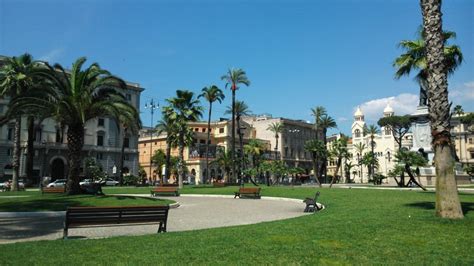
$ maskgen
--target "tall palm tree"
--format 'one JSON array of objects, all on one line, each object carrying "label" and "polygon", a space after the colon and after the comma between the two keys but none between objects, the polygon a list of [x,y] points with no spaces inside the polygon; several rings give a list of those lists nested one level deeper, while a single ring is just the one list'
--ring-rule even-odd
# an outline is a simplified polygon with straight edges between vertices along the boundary
[{"label": "tall palm tree", "polygon": [[246,86],[250,86],[250,80],[247,79],[246,73],[243,69],[237,68],[239,69],[230,68],[226,74],[221,77],[221,81],[222,80],[226,81],[226,89],[229,85],[232,92],[232,131],[231,135],[232,140],[231,145],[231,157],[234,164],[232,167],[232,174],[235,180],[236,175],[235,166],[235,121],[236,116],[235,109],[236,100],[235,98],[236,92],[239,88],[239,85],[242,84]]},{"label": "tall palm tree", "polygon": [[363,183],[362,169],[362,165],[361,161],[363,156],[364,150],[366,149],[366,145],[364,143],[360,142],[355,144],[354,143],[354,147],[358,155],[357,157],[358,161],[357,163],[358,163],[360,169],[360,173],[361,183]]},{"label": "tall palm tree", "polygon": [[25,97],[34,89],[40,90],[37,85],[39,82],[35,73],[40,66],[39,61],[34,61],[32,56],[26,53],[18,57],[2,57],[0,64],[0,97],[10,97],[11,99],[9,106],[10,111],[8,117],[15,120],[14,131],[14,139],[12,165],[13,171],[11,191],[17,191],[18,189],[19,170],[20,158],[20,148],[21,116],[26,114],[28,117],[28,124],[27,159],[27,177],[28,179],[32,178],[33,162],[34,151],[33,146],[34,124],[34,119],[31,113],[25,112],[25,108],[18,108],[15,110],[12,109],[12,101],[19,97]]},{"label": "tall palm tree", "polygon": [[118,119],[115,121],[117,122],[118,134],[122,136],[121,143],[121,149],[119,165],[119,184],[122,185],[123,183],[123,174],[125,154],[125,140],[128,132],[131,132],[133,134],[138,134],[140,129],[142,125],[139,116],[138,112],[135,108],[134,112],[123,112],[118,115]]},{"label": "tall palm tree", "polygon": [[[331,128],[335,128],[338,126],[337,125],[334,119],[328,115],[323,115],[320,120],[318,127],[320,129],[321,133],[322,141],[326,150],[327,144],[327,130]],[[320,170],[320,175],[324,174],[325,178],[327,175],[327,151],[324,156],[322,158],[322,162]]]},{"label": "tall palm tree", "polygon": [[[333,184],[338,174],[340,169],[343,162],[343,159],[348,157],[349,152],[347,147],[348,143],[348,139],[346,136],[342,135],[340,139],[335,140],[332,144],[331,148],[329,152],[329,155],[335,159],[336,159],[336,166],[335,173],[331,181],[330,188]],[[342,174],[341,173],[341,178],[343,178]]]},{"label": "tall palm tree", "polygon": [[174,122],[177,128],[178,136],[179,164],[179,174],[178,179],[179,187],[182,189],[185,170],[184,159],[184,147],[191,144],[189,141],[192,133],[187,124],[189,122],[197,121],[202,115],[202,106],[199,105],[199,100],[195,99],[193,92],[185,90],[176,90],[176,97],[168,99],[166,100],[170,106],[164,109],[167,117]]},{"label": "tall palm tree", "polygon": [[267,128],[267,130],[268,130],[275,134],[275,142],[276,142],[274,150],[275,150],[275,160],[279,159],[278,158],[277,154],[278,150],[278,143],[279,135],[283,130],[283,123],[279,122],[273,122],[275,123],[271,123]]},{"label": "tall palm tree", "polygon": [[67,139],[69,168],[68,179],[66,189],[68,194],[77,194],[81,192],[79,183],[80,179],[80,172],[82,157],[81,155],[84,143],[85,123],[98,116],[109,116],[118,120],[121,114],[127,113],[130,117],[137,114],[136,109],[126,101],[124,94],[126,87],[125,82],[121,79],[110,74],[107,70],[101,69],[97,63],[92,64],[84,70],[82,68],[86,61],[86,57],[80,57],[72,66],[72,70],[66,71],[60,64],[55,64],[53,67],[44,62],[44,68],[37,73],[42,77],[48,80],[52,88],[46,96],[35,94],[28,97],[23,97],[14,102],[15,107],[34,108],[42,108],[49,111],[54,118],[62,125],[67,126]]},{"label": "tall palm tree", "polygon": [[[420,86],[420,105],[427,105],[426,99],[430,95],[427,95],[427,79],[428,75],[427,64],[426,30],[420,30],[418,33],[419,36],[417,40],[404,40],[399,43],[399,46],[405,50],[405,53],[396,58],[393,66],[397,68],[394,78],[398,79],[404,76],[408,76],[412,70],[417,70],[419,71],[416,78]],[[463,60],[463,55],[459,46],[456,45],[444,46],[444,58],[445,66],[449,74],[452,74],[459,67]],[[442,40],[445,45],[450,38],[456,38],[456,32],[447,31],[442,33]]]},{"label": "tall palm tree", "polygon": [[311,109],[312,115],[313,116],[315,117],[315,121],[314,126],[316,133],[316,139],[322,140],[323,137],[322,136],[321,121],[324,116],[327,116],[327,112],[324,106],[316,106],[316,107]]},{"label": "tall palm tree", "polygon": [[171,148],[174,148],[178,146],[178,134],[176,125],[167,114],[173,112],[169,108],[165,106],[162,110],[162,120],[159,121],[156,127],[157,133],[160,134],[164,132],[166,133],[166,152],[165,173],[164,180],[162,180],[161,184],[168,181],[170,177],[171,169]]},{"label": "tall palm tree", "polygon": [[455,65],[445,53],[445,37],[443,36],[442,25],[441,0],[420,0],[423,17],[423,28],[425,33],[426,47],[425,51],[427,64],[427,79],[429,103],[429,115],[431,124],[432,144],[434,147],[435,155],[434,159],[436,170],[436,214],[441,217],[454,219],[457,218],[463,218],[463,215],[457,191],[457,187],[454,170],[454,151],[450,135],[450,122],[447,75],[454,70]]},{"label": "tall palm tree", "polygon": [[198,97],[198,98],[203,97],[209,102],[208,123],[207,133],[206,152],[206,179],[209,180],[209,153],[210,137],[210,133],[211,127],[210,126],[212,111],[212,106],[213,102],[218,101],[220,104],[225,97],[225,96],[221,89],[220,89],[215,85],[211,85],[213,86],[203,88],[201,93]]},{"label": "tall palm tree", "polygon": [[[364,127],[364,135],[369,135],[370,141],[370,145],[372,157],[375,158],[375,154],[374,151],[376,143],[374,141],[376,134],[380,133],[379,129],[374,125],[369,125],[368,127]],[[372,177],[373,177],[374,172],[374,168],[375,166],[373,162],[370,166],[369,176]]]},{"label": "tall palm tree", "polygon": [[[230,114],[233,110],[237,123],[237,127],[239,135],[239,148],[240,146],[239,160],[237,161],[241,162],[238,164],[239,168],[237,171],[238,171],[238,176],[240,177],[243,168],[242,163],[244,162],[243,157],[244,159],[243,142],[243,134],[241,126],[241,117],[243,116],[250,115],[251,113],[250,109],[244,101],[235,101],[233,107],[228,107],[224,114]],[[243,184],[243,182],[240,183]]]},{"label": "tall palm tree", "polygon": [[224,170],[224,182],[227,183],[229,182],[229,174],[232,168],[233,163],[230,153],[231,155],[230,151],[226,152],[225,151],[218,153],[216,160],[215,160],[210,164],[216,165],[222,169]]},{"label": "tall palm tree", "polygon": [[312,156],[313,170],[317,184],[321,187],[321,184],[318,175],[318,166],[317,164],[318,158],[325,156],[326,150],[325,146],[321,140],[313,139],[315,140],[310,140],[305,143],[304,148],[311,153]]}]

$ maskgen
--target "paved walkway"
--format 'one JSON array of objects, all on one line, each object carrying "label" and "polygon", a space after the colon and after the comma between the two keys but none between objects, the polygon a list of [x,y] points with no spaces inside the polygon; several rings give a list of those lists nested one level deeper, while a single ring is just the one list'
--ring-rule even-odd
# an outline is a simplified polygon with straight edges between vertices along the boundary
[{"label": "paved walkway", "polygon": [[[234,199],[228,196],[196,195],[182,195],[182,196],[168,198],[179,202],[179,207],[170,209],[167,226],[168,232],[182,231],[240,225],[285,219],[306,215],[303,211],[305,205],[301,200],[265,197],[259,200],[247,199]],[[39,213],[0,213],[0,244],[25,241],[44,240],[54,240],[62,237],[64,212],[43,212]],[[151,234],[156,233],[158,226],[154,225],[120,226],[85,228],[74,228],[69,230],[69,238],[100,238],[114,236]]]}]

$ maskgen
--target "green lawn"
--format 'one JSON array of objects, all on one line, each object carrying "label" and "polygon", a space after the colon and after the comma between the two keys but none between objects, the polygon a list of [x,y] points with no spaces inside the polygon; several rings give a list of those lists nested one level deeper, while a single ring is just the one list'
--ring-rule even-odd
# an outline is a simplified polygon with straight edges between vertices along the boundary
[{"label": "green lawn", "polygon": [[129,196],[103,196],[83,195],[67,196],[60,194],[45,194],[43,195],[39,192],[6,192],[0,193],[0,212],[25,211],[65,211],[67,206],[71,207],[76,206],[115,206],[164,205],[173,203],[173,201],[157,199],[145,198]]},{"label": "green lawn", "polygon": [[[0,260],[1,264],[104,264],[202,264],[206,265],[223,264],[281,264],[410,264],[473,265],[474,261],[474,194],[460,194],[466,219],[454,221],[440,219],[434,216],[434,193],[430,192],[354,189],[332,189],[322,188],[320,201],[328,207],[317,214],[279,221],[250,225],[184,232],[170,232],[166,234],[129,237],[117,237],[93,240],[62,240],[20,243],[1,245]],[[302,199],[314,195],[316,188],[262,188],[262,196],[282,196]],[[184,188],[181,193],[195,193],[232,194],[236,187],[224,188]],[[149,188],[106,188],[105,193],[149,193]]]}]

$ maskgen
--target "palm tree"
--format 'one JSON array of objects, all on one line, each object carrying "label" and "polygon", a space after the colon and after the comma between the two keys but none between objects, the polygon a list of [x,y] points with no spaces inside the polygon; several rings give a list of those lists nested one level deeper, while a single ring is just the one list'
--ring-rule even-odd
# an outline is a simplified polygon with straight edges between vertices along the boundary
[{"label": "palm tree", "polygon": [[[397,68],[394,78],[398,79],[405,75],[408,76],[412,70],[419,70],[416,79],[420,86],[420,105],[426,105],[427,96],[427,80],[428,74],[426,53],[427,55],[426,38],[426,31],[421,29],[418,33],[419,37],[417,40],[404,40],[400,42],[399,46],[405,50],[405,53],[396,58],[393,66]],[[448,74],[452,74],[463,61],[463,55],[458,45],[444,46],[444,57],[445,67],[447,68]],[[442,38],[444,45],[451,38],[455,38],[457,33],[448,31],[442,33]]]},{"label": "palm tree", "polygon": [[[19,170],[20,158],[20,146],[21,118],[22,114],[28,115],[28,124],[27,159],[27,178],[32,179],[34,149],[33,145],[34,123],[34,119],[31,112],[25,112],[25,108],[18,108],[15,110],[12,109],[12,103],[14,99],[27,96],[33,89],[41,90],[36,86],[40,83],[35,74],[36,70],[40,67],[40,63],[33,60],[32,56],[26,53],[18,57],[4,57],[0,63],[0,97],[6,96],[11,98],[9,106],[8,118],[15,119],[14,132],[14,143],[12,163],[13,172],[12,181],[12,191],[17,191],[18,189]],[[9,120],[6,118],[5,122]]]},{"label": "palm tree", "polygon": [[224,170],[224,182],[228,183],[229,181],[229,172],[231,171],[233,163],[230,151],[228,152],[222,151],[224,152],[219,152],[216,160],[214,160],[211,164],[216,165],[222,169]]},{"label": "palm tree", "polygon": [[354,144],[354,147],[357,153],[357,157],[358,163],[360,169],[360,173],[361,183],[363,183],[362,169],[362,165],[361,161],[363,156],[364,150],[366,149],[366,145],[361,142]]},{"label": "palm tree", "polygon": [[167,113],[170,113],[169,107],[163,107],[162,111],[162,115],[163,119],[159,121],[156,127],[157,133],[160,134],[164,132],[166,133],[166,152],[165,173],[164,180],[162,180],[161,184],[168,181],[170,177],[171,169],[171,148],[174,148],[178,146],[178,137],[177,139],[178,134],[176,125],[167,115]]},{"label": "palm tree", "polygon": [[315,121],[314,125],[316,133],[316,139],[322,140],[322,138],[321,121],[324,116],[327,116],[327,112],[324,106],[317,106],[316,107],[311,109],[312,115],[313,116],[315,117]]},{"label": "palm tree", "polygon": [[314,140],[310,140],[305,143],[304,148],[311,153],[312,156],[313,170],[315,177],[316,181],[321,188],[321,184],[320,181],[318,177],[318,171],[317,164],[318,158],[325,156],[326,150],[326,149],[322,141],[315,139]]},{"label": "palm tree", "polygon": [[[250,110],[246,103],[243,101],[235,101],[233,108],[232,107],[228,107],[224,114],[230,114],[233,110],[237,122],[237,126],[239,135],[239,141],[240,151],[239,158],[240,156],[239,162],[243,162],[244,155],[243,148],[243,134],[242,129],[240,124],[242,116],[249,115],[251,114]],[[239,178],[242,171],[243,166],[240,164],[238,164],[240,169],[238,169],[238,172]],[[240,183],[243,184],[243,182]]]},{"label": "palm tree", "polygon": [[[349,152],[347,146],[348,142],[348,138],[343,135],[342,134],[341,138],[334,141],[331,148],[329,153],[331,157],[335,158],[336,160],[336,166],[335,173],[331,181],[330,188],[333,184],[340,169],[343,162],[343,159],[348,157]],[[341,176],[342,178],[342,173]]]},{"label": "palm tree", "polygon": [[120,169],[119,178],[120,185],[124,184],[123,183],[123,174],[125,154],[125,140],[128,132],[130,132],[137,135],[141,127],[141,121],[139,118],[139,114],[135,108],[134,112],[124,112],[119,114],[117,121],[118,134],[120,137],[120,131],[122,131],[121,151],[120,155],[119,168]]},{"label": "palm tree", "polygon": [[231,157],[234,164],[232,167],[232,174],[235,180],[235,172],[236,174],[235,167],[235,120],[236,116],[235,109],[236,100],[235,98],[236,90],[238,90],[240,84],[244,84],[245,86],[249,86],[250,82],[248,79],[244,70],[231,68],[226,74],[221,77],[221,79],[226,81],[226,89],[229,85],[232,92],[232,128]]},{"label": "palm tree", "polygon": [[450,135],[450,122],[447,75],[453,72],[460,60],[452,61],[452,58],[448,57],[445,52],[448,47],[444,47],[446,39],[443,35],[442,26],[441,0],[420,0],[423,17],[423,21],[424,37],[426,41],[426,48],[425,50],[427,66],[427,82],[429,102],[429,114],[431,125],[432,143],[435,154],[434,161],[436,169],[436,214],[441,217],[454,219],[457,218],[463,218],[463,215],[457,191],[457,187],[454,170],[454,165],[455,161],[454,156],[455,152],[452,145]]},{"label": "palm tree", "polygon": [[211,127],[210,126],[212,110],[212,106],[213,102],[218,101],[220,104],[225,97],[225,96],[221,89],[220,89],[215,85],[211,85],[213,86],[203,88],[202,90],[202,94],[198,96],[198,98],[203,97],[209,102],[208,124],[207,134],[206,151],[206,179],[209,180],[209,153],[210,137],[210,133]]},{"label": "palm tree", "polygon": [[81,155],[84,143],[85,126],[86,122],[98,116],[109,116],[118,120],[121,115],[131,117],[137,114],[136,109],[126,101],[123,93],[126,89],[126,83],[121,79],[112,75],[107,71],[103,69],[95,62],[83,71],[82,68],[86,60],[86,57],[80,57],[73,65],[71,70],[66,72],[61,65],[56,64],[52,67],[44,62],[44,68],[37,73],[48,81],[53,89],[45,96],[35,94],[28,97],[23,97],[13,102],[16,108],[42,108],[49,111],[54,118],[62,125],[67,126],[67,138],[69,169],[68,178],[66,189],[68,194],[77,194],[81,192],[79,183],[80,179],[80,172],[82,157]]},{"label": "palm tree", "polygon": [[164,111],[167,118],[174,122],[175,126],[177,127],[178,137],[179,161],[179,174],[178,179],[179,187],[182,189],[185,170],[184,159],[184,147],[190,145],[192,142],[192,133],[187,124],[189,122],[197,121],[202,115],[202,108],[199,104],[199,100],[194,99],[194,93],[186,90],[176,90],[176,97],[165,100],[170,104]]},{"label": "palm tree", "polygon": [[[337,126],[335,120],[331,117],[327,115],[323,115],[320,120],[318,127],[320,129],[323,143],[325,148],[327,147],[327,139],[326,134],[327,136],[327,130],[330,128],[336,128]],[[322,158],[322,162],[320,170],[320,175],[324,174],[325,178],[327,175],[327,153],[325,153],[325,154]]]},{"label": "palm tree", "polygon": [[283,123],[279,122],[273,122],[275,123],[271,123],[267,128],[267,129],[275,134],[275,143],[276,141],[275,148],[275,160],[279,159],[278,158],[277,154],[278,150],[278,143],[279,135],[283,130]]},{"label": "palm tree", "polygon": [[[370,139],[370,145],[372,157],[375,158],[375,154],[374,152],[375,146],[376,144],[374,140],[377,133],[378,134],[380,132],[378,128],[374,125],[369,125],[368,127],[364,127],[364,135],[369,135]],[[374,165],[373,162],[370,166],[369,176],[372,177],[373,177],[374,171]]]}]

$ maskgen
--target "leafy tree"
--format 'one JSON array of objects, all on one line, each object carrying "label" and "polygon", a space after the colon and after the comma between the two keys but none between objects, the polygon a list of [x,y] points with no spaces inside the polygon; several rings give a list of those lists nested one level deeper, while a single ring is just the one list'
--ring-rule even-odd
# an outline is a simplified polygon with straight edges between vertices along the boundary
[{"label": "leafy tree", "polygon": [[[407,184],[402,183],[403,186],[407,186],[412,183],[418,186],[424,190],[426,190],[422,185],[417,182],[414,176],[412,167],[417,168],[422,166],[426,166],[428,162],[422,155],[416,152],[410,151],[404,149],[400,149],[395,155],[395,161],[404,167],[396,170],[399,171],[404,172],[408,174],[410,178]],[[417,169],[414,171],[419,174]]]},{"label": "leafy tree", "polygon": [[151,158],[151,162],[159,176],[161,180],[161,184],[162,183],[164,182],[163,177],[161,170],[164,165],[166,165],[166,155],[164,151],[160,149],[159,149],[155,151]]},{"label": "leafy tree", "polygon": [[313,170],[317,184],[321,187],[321,185],[320,181],[318,177],[318,173],[317,164],[318,158],[325,156],[327,151],[326,148],[321,140],[310,140],[305,142],[304,149],[311,153],[312,158]]},{"label": "leafy tree", "polygon": [[[368,127],[364,127],[364,135],[369,135],[370,139],[370,143],[371,153],[373,158],[376,158],[374,151],[376,142],[374,141],[376,134],[380,133],[379,129],[374,125],[369,125]],[[373,177],[372,176],[375,172],[374,170],[375,166],[376,165],[372,164],[370,166],[369,177]]]},{"label": "leafy tree", "polygon": [[51,116],[55,119],[62,125],[67,126],[67,138],[69,167],[68,180],[66,188],[68,194],[76,194],[81,193],[79,184],[80,178],[80,169],[82,158],[82,151],[84,143],[85,123],[98,116],[109,116],[118,120],[120,115],[124,113],[137,114],[135,107],[128,103],[124,97],[124,93],[127,87],[123,80],[110,74],[107,70],[101,69],[97,63],[93,63],[87,69],[81,70],[87,58],[81,56],[73,65],[71,71],[66,71],[61,65],[55,64],[52,68],[48,63],[43,63],[44,68],[37,71],[37,74],[50,83],[50,88],[47,95],[43,92],[30,94],[29,97],[22,97],[12,102],[14,108],[41,108],[50,112]]},{"label": "leafy tree", "polygon": [[12,103],[14,99],[28,96],[32,90],[41,91],[41,87],[36,86],[39,83],[38,78],[35,74],[36,70],[40,67],[40,63],[33,60],[31,55],[26,53],[18,57],[4,57],[0,63],[0,97],[6,96],[11,98],[8,115],[3,120],[3,124],[10,119],[15,119],[14,132],[14,139],[12,165],[13,171],[11,191],[18,191],[19,166],[20,162],[20,145],[21,115],[28,115],[28,124],[27,159],[27,178],[32,179],[34,149],[33,145],[34,125],[34,119],[33,112],[25,112],[25,108],[13,108]]},{"label": "leafy tree", "polygon": [[165,100],[170,104],[163,109],[163,110],[168,120],[173,122],[177,128],[178,136],[179,162],[178,172],[179,170],[178,179],[179,187],[182,188],[185,171],[184,158],[184,147],[192,144],[192,132],[186,123],[196,121],[202,116],[202,108],[199,104],[198,100],[194,99],[194,93],[186,90],[176,90],[176,97]]},{"label": "leafy tree", "polygon": [[366,150],[366,145],[361,142],[354,144],[354,147],[357,153],[358,165],[360,169],[360,173],[361,183],[363,183],[362,170],[362,160],[364,152],[365,148]]},{"label": "leafy tree", "polygon": [[329,152],[329,156],[335,159],[336,161],[336,167],[334,175],[331,181],[330,186],[331,188],[333,184],[337,177],[339,170],[341,167],[344,158],[348,158],[349,157],[349,153],[347,145],[348,145],[348,138],[342,134],[341,138],[334,141]]},{"label": "leafy tree", "polygon": [[[222,80],[226,81],[226,89],[229,85],[232,92],[232,131],[231,135],[232,139],[231,145],[231,158],[234,163],[235,161],[235,119],[236,117],[235,108],[236,98],[235,100],[236,92],[239,88],[239,85],[242,84],[246,86],[250,86],[250,80],[247,78],[246,73],[243,69],[237,68],[239,69],[230,68],[226,74],[221,77],[221,81]],[[232,167],[232,174],[235,180],[235,176],[236,170],[235,167],[235,162]]]},{"label": "leafy tree", "polygon": [[119,113],[116,119],[117,126],[120,136],[120,132],[123,128],[121,144],[121,149],[119,165],[119,182],[121,186],[123,183],[123,174],[125,155],[125,140],[129,131],[133,134],[138,134],[140,129],[142,126],[139,116],[138,112],[135,108],[134,112],[125,112]]},{"label": "leafy tree", "polygon": [[[379,165],[378,159],[373,152],[368,152],[370,153],[366,153],[362,156],[361,163],[361,164],[366,165],[369,170],[369,175],[371,177],[372,181],[374,181],[373,176],[374,171],[375,173],[375,169],[378,169],[378,165]],[[371,172],[372,170],[372,173],[370,173]]]},{"label": "leafy tree", "polygon": [[103,168],[101,164],[97,162],[94,158],[90,157],[88,157],[84,159],[85,169],[85,173],[86,177],[92,179],[92,181],[96,181],[101,180],[107,177],[103,170]]},{"label": "leafy tree", "polygon": [[378,120],[378,125],[387,129],[388,128],[393,136],[395,140],[398,145],[398,150],[402,149],[402,144],[403,138],[409,131],[411,126],[412,120],[412,118],[408,115],[404,115],[406,116],[394,116],[384,117]]},{"label": "leafy tree", "polygon": [[201,93],[198,97],[198,98],[203,97],[209,102],[208,125],[207,133],[206,152],[206,179],[209,180],[209,155],[210,135],[211,127],[210,127],[212,111],[212,104],[217,101],[221,103],[225,96],[221,89],[220,89],[215,85],[211,85],[213,86],[203,88]]},{"label": "leafy tree", "polygon": [[464,115],[464,111],[461,105],[456,105],[453,109],[453,115],[460,116]]},{"label": "leafy tree", "polygon": [[164,132],[166,133],[166,153],[165,172],[164,181],[168,181],[170,177],[171,157],[171,149],[178,147],[178,128],[174,121],[167,115],[171,112],[167,106],[162,109],[162,120],[159,121],[156,127],[157,133],[160,134]]},{"label": "leafy tree", "polygon": [[275,123],[271,123],[267,128],[267,130],[268,130],[275,134],[275,143],[276,141],[275,148],[275,160],[279,159],[278,158],[277,156],[278,150],[278,143],[279,135],[283,130],[283,123],[279,122],[273,122]]},{"label": "leafy tree", "polygon": [[441,217],[450,219],[463,218],[463,215],[459,199],[454,171],[455,153],[451,140],[450,131],[450,104],[448,98],[448,88],[447,79],[448,73],[452,73],[460,63],[462,61],[462,57],[450,57],[446,55],[446,49],[453,49],[453,47],[445,46],[447,39],[442,30],[441,0],[421,0],[421,6],[423,17],[423,34],[426,44],[425,52],[426,60],[427,83],[429,103],[429,115],[431,124],[432,146],[433,144],[435,154],[434,161],[436,169],[436,214]]},{"label": "leafy tree", "polygon": [[[235,101],[233,108],[237,123],[237,127],[239,135],[240,156],[235,164],[239,166],[238,173],[240,180],[243,180],[240,178],[241,170],[246,167],[244,167],[242,163],[244,160],[243,138],[243,134],[242,129],[240,124],[242,115],[243,116],[248,115],[251,113],[249,108],[245,102],[243,101]],[[224,114],[229,114],[232,112],[231,107],[228,107]],[[240,184],[243,185],[243,182]]]}]

